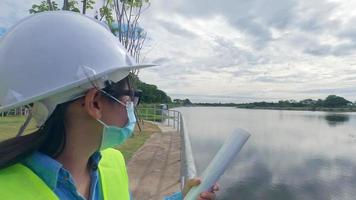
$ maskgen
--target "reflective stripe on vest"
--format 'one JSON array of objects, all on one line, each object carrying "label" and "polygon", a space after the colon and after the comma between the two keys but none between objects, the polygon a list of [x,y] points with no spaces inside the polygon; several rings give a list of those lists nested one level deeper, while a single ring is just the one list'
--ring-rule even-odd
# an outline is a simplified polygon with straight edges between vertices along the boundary
[{"label": "reflective stripe on vest", "polygon": [[[37,175],[24,165],[18,163],[7,168],[0,170],[0,199],[23,200],[57,200],[59,199],[53,191]],[[99,171],[102,190],[102,195],[105,200],[130,200],[128,178],[124,159],[122,155],[118,150],[112,149],[106,149],[101,152],[102,158],[99,163]]]}]

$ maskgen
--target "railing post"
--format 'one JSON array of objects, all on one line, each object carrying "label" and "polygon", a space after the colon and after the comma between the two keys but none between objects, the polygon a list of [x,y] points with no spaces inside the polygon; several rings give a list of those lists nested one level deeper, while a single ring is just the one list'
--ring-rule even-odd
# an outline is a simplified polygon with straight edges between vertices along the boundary
[{"label": "railing post", "polygon": [[153,121],[156,122],[156,106],[154,103],[153,112]]},{"label": "railing post", "polygon": [[174,128],[178,129],[178,112],[175,112],[175,121],[176,127]]},{"label": "railing post", "polygon": [[161,118],[161,122],[164,126],[165,121],[165,117],[163,113],[163,111],[160,107],[159,109],[159,111]]},{"label": "railing post", "polygon": [[177,131],[180,132],[180,116],[179,118],[180,114],[178,111],[177,122]]},{"label": "railing post", "polygon": [[148,109],[146,108],[145,116],[145,120],[148,120]]},{"label": "railing post", "polygon": [[176,118],[175,117],[175,113],[177,112],[173,111],[173,128],[175,128]]}]

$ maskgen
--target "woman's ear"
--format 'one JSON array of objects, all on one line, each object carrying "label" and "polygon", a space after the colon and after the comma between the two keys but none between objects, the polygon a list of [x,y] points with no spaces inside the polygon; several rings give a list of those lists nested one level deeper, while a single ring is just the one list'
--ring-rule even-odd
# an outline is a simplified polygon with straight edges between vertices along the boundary
[{"label": "woman's ear", "polygon": [[85,110],[87,111],[89,115],[93,117],[95,119],[100,119],[102,115],[101,113],[102,111],[102,105],[100,101],[99,102],[100,92],[95,88],[89,89],[85,96],[84,103]]}]

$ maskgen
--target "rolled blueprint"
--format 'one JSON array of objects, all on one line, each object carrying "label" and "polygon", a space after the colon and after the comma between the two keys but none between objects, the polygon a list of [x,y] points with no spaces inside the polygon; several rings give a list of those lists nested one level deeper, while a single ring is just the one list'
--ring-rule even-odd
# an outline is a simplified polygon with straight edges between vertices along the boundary
[{"label": "rolled blueprint", "polygon": [[235,157],[239,152],[243,146],[250,136],[249,133],[242,129],[237,129],[228,137],[213,159],[201,175],[201,184],[197,186],[192,188],[187,194],[184,200],[196,200],[200,193],[211,190],[211,188],[218,180],[223,174]]}]

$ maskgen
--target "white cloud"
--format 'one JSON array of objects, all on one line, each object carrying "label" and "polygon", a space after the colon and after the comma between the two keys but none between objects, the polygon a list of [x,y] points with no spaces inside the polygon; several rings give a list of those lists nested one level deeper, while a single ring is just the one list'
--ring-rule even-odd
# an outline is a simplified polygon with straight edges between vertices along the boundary
[{"label": "white cloud", "polygon": [[[352,92],[352,88],[356,83],[356,66],[353,60],[356,48],[356,15],[353,11],[356,3],[351,1],[343,0],[326,1],[322,0],[309,1],[285,0],[258,0],[254,1],[234,0],[227,0],[223,2],[208,0],[200,0],[190,1],[186,0],[176,1],[155,0],[151,2],[150,8],[143,13],[141,17],[142,26],[146,29],[149,35],[142,57],[146,61],[156,61],[163,66],[154,68],[142,70],[139,74],[144,81],[158,85],[162,89],[172,95],[177,94],[181,97],[185,95],[190,96],[198,95],[202,101],[205,95],[207,100],[212,101],[216,96],[216,101],[223,99],[230,101],[290,98],[300,99],[305,98],[324,98],[330,92],[335,92],[352,100],[356,100],[356,92]],[[25,0],[13,1],[8,0],[0,2],[0,27],[9,27],[28,14],[28,10],[32,4],[41,2],[37,0]]]},{"label": "white cloud", "polygon": [[37,3],[41,1],[35,0],[20,0],[12,1],[10,0],[0,1],[0,27],[9,28],[23,18],[29,15],[29,10],[34,3]]},{"label": "white cloud", "polygon": [[[152,45],[156,47],[146,56],[152,60],[159,58],[167,59],[159,69],[142,71],[141,75],[143,80],[157,84],[169,93],[190,96],[197,95],[224,96],[229,97],[246,95],[256,99],[292,98],[299,99],[311,97],[316,98],[325,98],[328,92],[334,92],[352,100],[356,100],[356,91],[351,93],[349,88],[356,84],[356,75],[350,75],[349,70],[356,69],[353,58],[356,48],[356,43],[353,39],[356,22],[351,8],[355,6],[348,1],[289,1],[255,1],[250,3],[241,1],[227,1],[223,4],[212,1],[207,1],[203,4],[199,1],[190,2],[185,1],[165,7],[167,1],[157,1],[153,2],[149,13],[142,17],[143,25],[153,38]],[[161,30],[163,25],[159,20],[165,18],[165,22],[188,31],[194,35],[174,33]],[[151,74],[157,74],[154,79]],[[177,83],[181,85],[186,87],[178,87]]]}]

